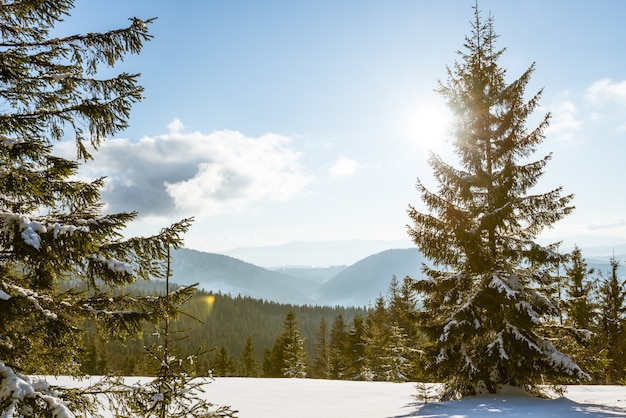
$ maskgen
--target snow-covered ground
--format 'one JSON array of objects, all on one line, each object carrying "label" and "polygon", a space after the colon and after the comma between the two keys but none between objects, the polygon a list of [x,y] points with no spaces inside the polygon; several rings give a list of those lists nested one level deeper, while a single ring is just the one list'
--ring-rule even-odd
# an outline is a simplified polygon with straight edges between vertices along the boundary
[{"label": "snow-covered ground", "polygon": [[242,418],[398,418],[406,417],[443,418],[526,417],[539,418],[543,417],[578,418],[626,417],[626,386],[569,386],[564,397],[550,400],[531,397],[513,389],[504,390],[502,394],[471,397],[456,401],[423,404],[414,397],[418,393],[415,383],[361,382],[305,379],[218,378],[206,387],[206,398],[214,404],[227,405],[239,411],[238,416]]},{"label": "snow-covered ground", "polygon": [[414,383],[361,382],[300,379],[266,379],[218,378],[206,389],[210,402],[230,405],[239,411],[239,418],[379,418],[421,417],[440,418],[480,418],[492,416],[521,417],[558,417],[562,418],[577,417],[626,417],[626,386],[570,386],[564,398],[551,400],[539,399],[511,390],[499,395],[490,395],[471,397],[456,401],[424,404],[416,400],[417,389]]}]

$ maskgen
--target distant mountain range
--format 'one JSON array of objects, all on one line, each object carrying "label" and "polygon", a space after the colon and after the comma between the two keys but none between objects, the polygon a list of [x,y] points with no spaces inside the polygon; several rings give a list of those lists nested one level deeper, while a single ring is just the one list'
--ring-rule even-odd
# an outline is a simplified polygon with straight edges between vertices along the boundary
[{"label": "distant mountain range", "polygon": [[[406,276],[417,278],[421,277],[421,266],[426,260],[416,248],[384,250],[364,258],[349,266],[313,267],[285,267],[274,269],[263,268],[230,256],[187,249],[175,250],[172,257],[173,282],[181,284],[199,283],[199,288],[209,291],[246,296],[272,301],[297,305],[350,306],[367,306],[373,304],[377,297],[386,293],[391,279],[395,275],[400,281]],[[586,259],[589,266],[606,276],[609,270],[608,257],[596,257]],[[616,256],[619,260],[626,261],[626,256]]]},{"label": "distant mountain range", "polygon": [[423,258],[417,249],[394,249],[381,252],[365,258],[350,266],[336,266],[320,268],[288,267],[270,270],[243,261],[229,256],[186,249],[175,250],[172,257],[172,281],[181,284],[199,283],[199,288],[209,291],[228,293],[234,296],[242,295],[284,303],[332,306],[336,305],[349,306],[366,306],[373,303],[378,296],[385,293],[393,275],[401,280],[407,275],[415,277],[419,274]]}]

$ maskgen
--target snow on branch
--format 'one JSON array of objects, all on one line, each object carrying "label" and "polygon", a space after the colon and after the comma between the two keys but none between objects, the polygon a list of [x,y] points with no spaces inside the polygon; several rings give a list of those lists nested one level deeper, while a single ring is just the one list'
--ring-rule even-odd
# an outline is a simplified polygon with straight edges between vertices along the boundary
[{"label": "snow on branch", "polygon": [[0,360],[0,403],[5,407],[2,418],[15,418],[27,416],[28,412],[33,410],[30,404],[38,399],[44,402],[51,417],[58,418],[75,418],[75,416],[60,397],[58,393],[44,379],[26,376],[15,372]]},{"label": "snow on branch", "polygon": [[520,312],[522,313],[526,313],[530,318],[533,323],[537,324],[541,324],[542,322],[538,314],[533,308],[533,306],[527,301],[523,300],[515,304],[516,309]]},{"label": "snow on branch", "polygon": [[133,275],[132,267],[125,263],[114,258],[107,258],[101,255],[94,256],[95,261],[99,262],[103,264],[111,271],[118,274],[126,274]]},{"label": "snow on branch", "polygon": [[497,344],[498,346],[499,353],[501,358],[509,361],[509,357],[504,348],[503,334],[501,330],[497,335],[495,340],[493,341],[487,346],[488,352],[493,351],[493,349]]},{"label": "snow on branch", "polygon": [[39,311],[45,316],[50,319],[55,320],[57,319],[57,315],[49,310],[44,308],[40,305],[39,300],[46,302],[52,302],[52,300],[49,296],[45,295],[40,295],[36,292],[29,289],[23,288],[17,285],[9,284],[8,286],[14,290],[18,296],[22,297],[29,301],[33,305],[35,309]]},{"label": "snow on branch", "polygon": [[530,289],[530,296],[533,302],[537,305],[546,307],[550,312],[556,312],[557,308],[551,300],[547,297],[537,290]]},{"label": "snow on branch", "polygon": [[442,333],[440,337],[439,336],[439,341],[446,341],[448,338],[451,329],[456,326],[460,324],[455,320],[451,320],[445,325]]},{"label": "snow on branch", "polygon": [[532,341],[523,334],[521,333],[517,327],[513,325],[508,322],[506,322],[506,329],[518,340],[524,342],[528,345],[528,347],[536,351],[537,352],[541,353],[542,351],[539,346]]},{"label": "snow on branch", "polygon": [[41,250],[41,234],[52,231],[54,239],[58,239],[60,236],[67,235],[71,236],[76,232],[89,232],[89,224],[97,224],[97,221],[80,219],[76,221],[76,225],[62,225],[58,223],[48,226],[42,223],[36,221],[32,221],[28,216],[19,214],[9,213],[0,213],[0,219],[4,220],[3,224],[4,236],[11,240],[13,239],[13,232],[12,225],[17,223],[21,237],[26,244],[31,246],[37,250]]},{"label": "snow on branch", "polygon": [[42,249],[41,248],[41,239],[39,235],[40,233],[44,233],[47,231],[46,227],[42,224],[38,222],[34,221],[29,221],[31,220],[27,217],[23,215],[20,218],[20,222],[19,226],[21,231],[21,235],[25,243],[33,247],[38,250]]},{"label": "snow on branch", "polygon": [[574,362],[567,356],[560,351],[552,344],[546,340],[542,340],[542,347],[545,353],[548,357],[551,364],[556,367],[560,367],[564,369],[568,374],[577,376],[580,378],[587,380],[591,380],[591,376],[582,371],[578,365]]},{"label": "snow on branch", "polygon": [[14,145],[26,142],[22,139],[16,138],[12,138],[1,136],[0,137],[0,145],[1,145],[9,149],[12,149]]},{"label": "snow on branch", "polygon": [[504,293],[507,299],[513,299],[518,293],[522,288],[522,286],[520,282],[514,274],[509,275],[507,278],[503,278],[498,272],[494,272],[492,279],[487,287],[493,288],[499,291],[499,293]]},{"label": "snow on branch", "polygon": [[475,366],[464,344],[462,344],[460,348],[460,353],[463,357],[465,362],[465,364],[462,368],[468,370],[470,374],[473,374],[479,371]]}]

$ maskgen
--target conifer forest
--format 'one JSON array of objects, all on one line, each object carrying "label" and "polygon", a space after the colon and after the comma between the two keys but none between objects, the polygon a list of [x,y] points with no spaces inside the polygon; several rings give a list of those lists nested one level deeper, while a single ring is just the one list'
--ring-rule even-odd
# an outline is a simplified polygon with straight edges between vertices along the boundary
[{"label": "conifer forest", "polygon": [[[367,307],[289,305],[171,283],[171,250],[181,248],[194,218],[185,218],[148,237],[128,237],[122,231],[139,216],[137,212],[107,213],[101,200],[105,179],[84,180],[76,173],[107,139],[129,126],[131,107],[144,97],[138,74],[111,72],[124,56],[138,54],[151,39],[150,28],[156,19],[132,17],[125,27],[99,32],[53,37],[55,25],[70,16],[73,0],[12,1],[0,3],[0,222],[0,416],[55,417],[98,416],[103,405],[124,417],[180,417],[237,416],[230,405],[215,405],[199,396],[200,379],[215,376],[333,379],[400,382],[442,382],[442,400],[498,390],[501,385],[517,386],[539,396],[546,384],[626,384],[626,283],[619,273],[620,260],[612,257],[609,271],[596,271],[588,266],[581,247],[565,253],[558,244],[538,245],[537,235],[574,211],[574,191],[559,187],[536,194],[534,189],[550,166],[551,154],[535,155],[550,123],[550,113],[538,116],[542,91],[526,93],[535,63],[511,81],[499,61],[506,51],[498,46],[494,22],[475,7],[468,36],[437,90],[455,117],[450,139],[457,161],[447,161],[433,153],[428,160],[437,188],[418,178],[416,197],[425,206],[407,205],[408,236],[430,262],[420,277],[390,277],[388,290]],[[80,389],[54,387],[36,378],[41,375],[104,376],[94,385]],[[75,144],[75,160],[54,155],[54,143],[69,140]],[[149,376],[154,379],[142,386],[127,385],[122,376]]]}]

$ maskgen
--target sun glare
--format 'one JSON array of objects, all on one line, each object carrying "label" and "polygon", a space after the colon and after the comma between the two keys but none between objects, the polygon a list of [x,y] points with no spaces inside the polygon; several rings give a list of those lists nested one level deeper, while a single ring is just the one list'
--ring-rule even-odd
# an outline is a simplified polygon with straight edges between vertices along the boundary
[{"label": "sun glare", "polygon": [[435,150],[442,146],[449,138],[451,118],[448,110],[443,103],[426,102],[422,102],[414,105],[406,114],[404,127],[405,133],[410,139],[414,143],[421,148],[431,150]]},{"label": "sun glare", "polygon": [[204,302],[206,303],[207,307],[207,315],[210,315],[211,311],[212,311],[215,300],[215,296],[213,295],[209,295],[205,297],[204,298]]}]

